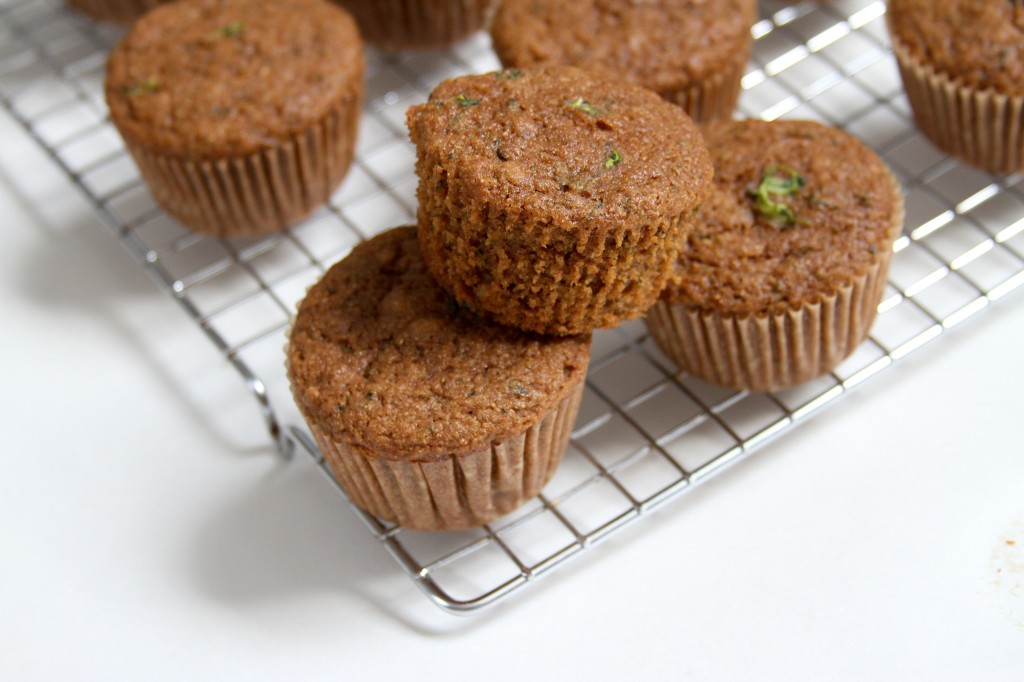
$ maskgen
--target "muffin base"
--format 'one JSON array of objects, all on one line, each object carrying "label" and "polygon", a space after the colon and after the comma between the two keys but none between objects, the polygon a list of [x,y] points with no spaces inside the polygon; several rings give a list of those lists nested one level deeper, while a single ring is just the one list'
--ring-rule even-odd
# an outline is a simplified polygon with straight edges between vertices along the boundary
[{"label": "muffin base", "polygon": [[788,388],[826,373],[848,356],[866,337],[875,317],[886,283],[891,253],[855,283],[841,288],[836,294],[804,307],[772,315],[739,317],[707,312],[659,301],[648,313],[647,326],[658,347],[680,368],[706,382],[739,390],[772,391]]},{"label": "muffin base", "polygon": [[410,529],[435,531],[464,529],[481,526],[509,513],[537,495],[551,478],[567,447],[585,386],[582,381],[542,419],[523,433],[474,452],[443,456],[427,460],[389,459],[375,454],[360,446],[338,441],[310,424],[311,430],[331,471],[354,504],[372,515]]},{"label": "muffin base", "polygon": [[407,49],[434,49],[446,47],[480,29],[484,26],[493,0],[336,0],[357,19],[363,39],[368,43],[380,49],[391,51]]},{"label": "muffin base", "polygon": [[964,86],[917,58],[893,36],[892,43],[904,86],[917,126],[925,136],[943,151],[976,167],[998,174],[1010,174],[1024,169],[1024,96],[1014,96]]},{"label": "muffin base", "polygon": [[126,137],[125,142],[155,200],[167,213],[195,231],[218,237],[252,236],[282,229],[300,221],[325,202],[344,177],[352,161],[362,98],[358,95],[339,102],[315,125],[294,134],[285,142],[250,154],[216,159],[191,158],[149,149]]},{"label": "muffin base", "polygon": [[588,333],[597,328],[612,327],[626,320],[640,317],[654,303],[668,279],[682,244],[693,223],[693,212],[668,217],[632,231],[585,236],[586,244],[578,244],[575,236],[562,229],[530,221],[510,223],[504,214],[489,206],[474,205],[472,197],[461,197],[458,185],[449,186],[446,174],[428,172],[436,165],[427,158],[417,161],[420,176],[418,234],[427,266],[439,283],[464,305],[483,312],[501,324],[541,334],[566,335]]}]

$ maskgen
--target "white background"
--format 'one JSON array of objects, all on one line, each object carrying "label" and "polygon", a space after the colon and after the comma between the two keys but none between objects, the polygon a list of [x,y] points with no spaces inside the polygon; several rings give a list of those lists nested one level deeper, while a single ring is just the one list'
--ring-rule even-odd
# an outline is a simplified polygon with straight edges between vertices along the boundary
[{"label": "white background", "polygon": [[1024,372],[1024,291],[1015,293],[872,380],[732,471],[494,610],[469,618],[451,617],[429,604],[310,464],[279,462],[236,375],[165,293],[158,291],[29,140],[5,116],[0,118],[0,278],[4,451],[0,464],[0,680],[330,680],[405,675],[415,679],[1024,680],[1024,432],[1020,393]]}]

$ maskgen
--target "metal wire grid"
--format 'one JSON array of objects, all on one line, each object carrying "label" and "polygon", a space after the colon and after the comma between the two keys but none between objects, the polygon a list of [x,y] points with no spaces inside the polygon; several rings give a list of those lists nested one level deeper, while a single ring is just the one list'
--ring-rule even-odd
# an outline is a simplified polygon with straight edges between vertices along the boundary
[{"label": "metal wire grid", "polygon": [[[900,177],[907,195],[907,230],[897,243],[888,289],[870,338],[830,375],[779,393],[755,394],[718,389],[676,372],[636,321],[595,335],[586,391],[569,452],[544,493],[516,512],[485,528],[453,533],[424,533],[397,528],[357,511],[372,532],[435,603],[452,612],[467,612],[501,600],[714,476],[903,357],[1024,284],[1024,189],[1019,175],[1002,178],[971,170],[938,153],[914,130],[884,31],[885,4],[878,0],[836,0],[827,4],[762,2],[753,58],[740,108],[747,117],[809,117],[845,128],[877,149]],[[101,88],[105,55],[118,33],[77,17],[55,0],[0,0],[0,102],[79,187],[135,259],[175,298],[239,372],[258,401],[273,438],[287,455],[298,443],[333,482],[289,397],[280,353],[296,302],[323,271],[362,239],[414,219],[414,154],[404,129],[405,108],[426,98],[433,85],[448,76],[497,68],[485,37],[479,36],[447,52],[407,56],[369,55],[367,102],[354,167],[328,206],[297,227],[260,239],[224,241],[195,235],[164,215],[153,202],[106,117]]]}]

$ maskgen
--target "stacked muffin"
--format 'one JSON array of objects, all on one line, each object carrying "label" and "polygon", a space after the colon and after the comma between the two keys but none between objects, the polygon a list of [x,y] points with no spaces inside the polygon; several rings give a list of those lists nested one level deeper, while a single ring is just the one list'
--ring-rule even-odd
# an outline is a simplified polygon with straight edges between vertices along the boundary
[{"label": "stacked muffin", "polygon": [[410,108],[407,121],[417,152],[419,235],[430,272],[461,302],[503,323],[543,334],[581,334],[640,316],[652,304],[665,283],[693,215],[708,190],[712,167],[698,129],[685,113],[644,88],[569,67],[553,66],[529,70],[511,70],[450,80],[436,87],[427,103]]}]

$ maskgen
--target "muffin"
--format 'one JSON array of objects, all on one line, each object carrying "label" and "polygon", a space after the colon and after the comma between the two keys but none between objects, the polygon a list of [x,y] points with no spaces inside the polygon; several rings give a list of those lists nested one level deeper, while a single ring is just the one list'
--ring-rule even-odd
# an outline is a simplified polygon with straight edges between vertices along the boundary
[{"label": "muffin", "polygon": [[943,151],[979,168],[1004,175],[1024,169],[1024,3],[1004,0],[889,0],[887,22],[893,48],[916,123],[924,135]]},{"label": "muffin", "polygon": [[93,19],[121,24],[129,24],[150,9],[169,0],[66,0],[67,5]]},{"label": "muffin", "polygon": [[697,223],[679,257],[676,272],[645,320],[658,347],[681,368],[706,382],[741,390],[770,391],[792,386],[830,371],[866,337],[884,291],[894,241],[903,227],[903,200],[899,185],[880,157],[845,132],[810,121],[748,121],[717,122],[704,131],[715,166],[715,178],[710,196],[698,212]]},{"label": "muffin", "polygon": [[110,115],[154,197],[170,215],[197,231],[216,236],[253,235],[282,228],[297,222],[326,201],[347,172],[352,156],[363,94],[364,56],[356,24],[346,12],[325,0],[182,0],[157,7],[137,21],[112,52],[107,65],[105,93]]},{"label": "muffin", "polygon": [[684,112],[646,89],[569,67],[546,67],[535,70],[511,70],[451,79],[437,86],[426,103],[409,108],[407,121],[417,152],[419,235],[427,267],[456,300],[505,324],[536,333],[578,334],[640,316],[653,303],[669,275],[696,207],[708,191],[712,167],[698,129]]},{"label": "muffin", "polygon": [[426,49],[446,47],[482,28],[491,8],[497,0],[335,0],[355,17],[365,40],[370,44],[385,50]]},{"label": "muffin", "polygon": [[679,104],[699,122],[732,117],[752,45],[751,28],[757,17],[756,0],[558,0],[502,0],[491,29],[495,50],[505,68],[526,68],[544,64],[567,64],[602,73],[613,78],[630,80],[656,92],[669,101]]},{"label": "muffin", "polygon": [[413,227],[393,229],[357,246],[349,256],[331,268],[309,291],[296,316],[287,350],[287,367],[293,395],[334,475],[356,505],[377,517],[405,527],[424,530],[450,530],[483,525],[511,511],[538,494],[552,474],[566,448],[580,400],[589,357],[589,336],[543,337],[490,323],[455,301],[430,278]]}]

